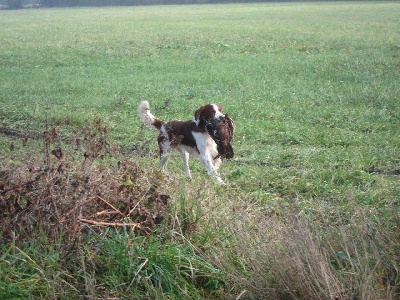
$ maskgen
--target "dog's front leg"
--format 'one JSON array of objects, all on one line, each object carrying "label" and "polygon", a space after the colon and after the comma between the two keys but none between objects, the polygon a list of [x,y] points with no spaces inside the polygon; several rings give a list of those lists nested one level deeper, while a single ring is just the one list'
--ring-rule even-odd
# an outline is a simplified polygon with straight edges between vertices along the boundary
[{"label": "dog's front leg", "polygon": [[179,147],[178,146],[178,150],[181,156],[184,163],[184,165],[185,171],[188,177],[192,179],[191,174],[189,166],[189,153],[183,149]]},{"label": "dog's front leg", "polygon": [[216,178],[219,183],[223,185],[225,185],[225,184],[218,174],[217,171],[214,166],[212,160],[210,153],[208,151],[205,153],[201,154],[201,161],[209,174]]},{"label": "dog's front leg", "polygon": [[225,184],[218,174],[216,167],[214,166],[211,149],[213,149],[213,148],[215,144],[208,134],[200,133],[194,133],[193,135],[196,141],[200,156],[200,159],[208,173],[217,179],[218,182],[224,185],[226,185]]}]

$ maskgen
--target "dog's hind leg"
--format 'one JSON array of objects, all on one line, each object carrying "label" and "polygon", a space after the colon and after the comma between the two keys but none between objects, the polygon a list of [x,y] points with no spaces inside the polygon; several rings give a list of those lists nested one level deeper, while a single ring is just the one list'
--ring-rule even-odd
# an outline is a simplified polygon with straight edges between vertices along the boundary
[{"label": "dog's hind leg", "polygon": [[160,168],[162,169],[168,159],[170,150],[171,150],[171,147],[168,141],[163,134],[160,133],[159,138],[158,136],[158,141],[160,153]]},{"label": "dog's hind leg", "polygon": [[165,164],[167,161],[169,157],[169,153],[167,152],[165,153],[163,153],[160,157],[160,168],[163,169]]}]

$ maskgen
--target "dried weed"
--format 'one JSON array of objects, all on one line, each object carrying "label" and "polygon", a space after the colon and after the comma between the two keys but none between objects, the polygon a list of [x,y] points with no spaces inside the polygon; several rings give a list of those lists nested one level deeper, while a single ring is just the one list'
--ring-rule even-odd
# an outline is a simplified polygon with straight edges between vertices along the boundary
[{"label": "dried weed", "polygon": [[48,241],[61,240],[66,242],[78,239],[88,226],[95,226],[99,231],[108,226],[117,227],[129,227],[145,235],[149,235],[155,226],[163,221],[165,210],[168,205],[169,195],[162,194],[160,186],[165,180],[161,173],[148,174],[146,170],[141,169],[135,162],[120,155],[118,148],[111,143],[108,134],[108,129],[99,119],[95,119],[90,127],[80,131],[72,144],[61,144],[58,139],[59,126],[49,129],[43,134],[44,152],[32,151],[22,164],[2,163],[0,174],[0,234],[4,242],[31,239],[44,234]]}]

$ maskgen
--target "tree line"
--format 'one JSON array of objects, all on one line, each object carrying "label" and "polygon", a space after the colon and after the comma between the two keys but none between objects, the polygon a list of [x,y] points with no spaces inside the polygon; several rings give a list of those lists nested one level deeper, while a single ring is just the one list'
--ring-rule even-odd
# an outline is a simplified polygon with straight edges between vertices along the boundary
[{"label": "tree line", "polygon": [[62,7],[85,6],[134,6],[145,5],[190,4],[211,4],[215,3],[256,2],[286,1],[291,1],[289,0],[0,0],[0,8],[7,9],[37,8],[46,7]]}]

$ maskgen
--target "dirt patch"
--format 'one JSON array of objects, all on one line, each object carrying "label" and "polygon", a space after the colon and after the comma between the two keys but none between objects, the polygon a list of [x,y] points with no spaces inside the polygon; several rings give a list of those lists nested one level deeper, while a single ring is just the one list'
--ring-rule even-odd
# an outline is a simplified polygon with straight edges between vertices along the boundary
[{"label": "dirt patch", "polygon": [[39,136],[38,134],[23,132],[23,131],[5,127],[0,127],[0,135],[8,136],[18,138],[23,138],[21,139],[28,138],[38,138]]},{"label": "dirt patch", "polygon": [[367,173],[372,174],[377,174],[393,176],[400,176],[400,169],[395,169],[397,168],[391,169],[382,169],[376,168],[374,165],[367,170]]}]

